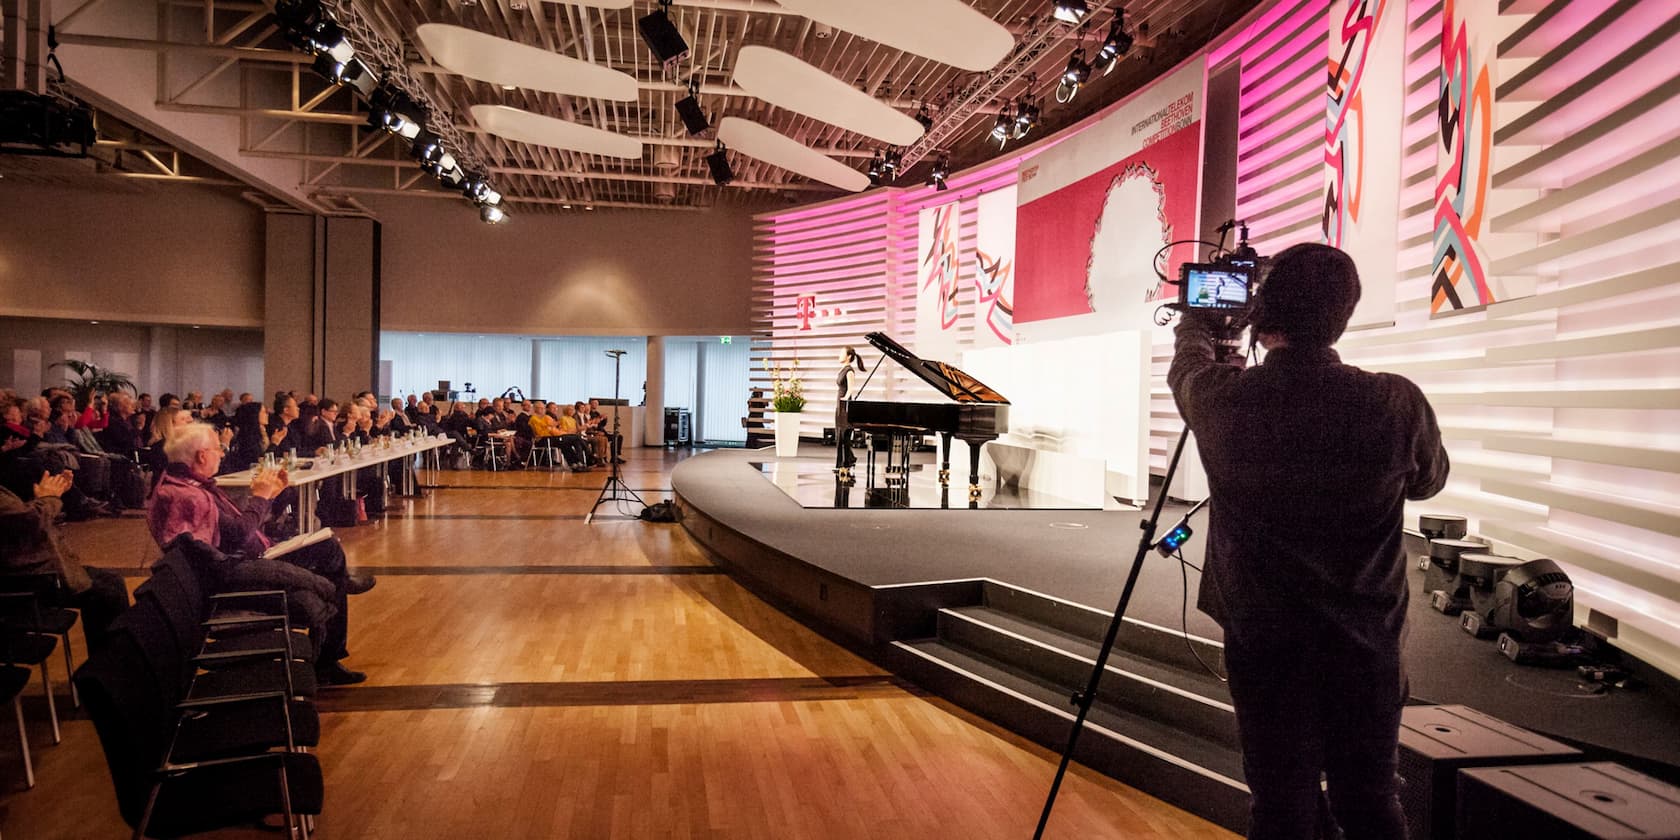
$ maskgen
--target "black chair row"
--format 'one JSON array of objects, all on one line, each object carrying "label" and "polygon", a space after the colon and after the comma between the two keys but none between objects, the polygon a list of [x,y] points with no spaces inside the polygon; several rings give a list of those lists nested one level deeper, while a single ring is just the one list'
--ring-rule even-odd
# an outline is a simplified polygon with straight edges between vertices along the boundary
[{"label": "black chair row", "polygon": [[321,813],[324,783],[318,760],[306,751],[318,745],[321,725],[313,702],[315,642],[292,627],[285,592],[276,590],[211,593],[215,564],[229,562],[212,548],[184,537],[168,547],[146,583],[136,590],[134,606],[113,624],[107,644],[76,672],[75,681],[101,741],[123,818],[134,830],[134,838],[173,837],[250,823],[281,814],[287,831],[307,839],[312,816]]},{"label": "black chair row", "polygon": [[[77,610],[58,605],[66,600],[59,577],[54,574],[0,574],[0,664],[0,702],[10,701],[14,706],[27,787],[34,788],[34,777],[27,730],[22,707],[22,695],[30,679],[30,668],[39,668],[54,744],[60,743],[61,737],[51,674],[51,661],[61,641],[67,675],[73,667],[70,631],[80,619]],[[71,693],[73,705],[80,705],[73,683]]]}]

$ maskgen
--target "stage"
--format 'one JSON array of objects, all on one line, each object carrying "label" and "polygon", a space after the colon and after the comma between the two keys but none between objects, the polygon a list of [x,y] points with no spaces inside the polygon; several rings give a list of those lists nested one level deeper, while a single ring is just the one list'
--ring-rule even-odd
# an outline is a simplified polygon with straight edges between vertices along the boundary
[{"label": "stage", "polygon": [[[772,483],[758,464],[775,462],[767,450],[719,450],[684,460],[672,473],[673,488],[687,515],[683,524],[735,577],[783,609],[872,655],[933,690],[1039,740],[1059,746],[1067,702],[1054,685],[1077,675],[1079,659],[1095,649],[1092,630],[1107,624],[1136,545],[1142,512],[1065,509],[836,509],[830,506],[804,507]],[[1132,601],[1114,679],[1104,679],[1104,700],[1114,700],[1108,722],[1116,745],[1185,777],[1176,783],[1149,784],[1160,773],[1127,773],[1136,763],[1082,751],[1081,759],[1176,803],[1214,803],[1197,812],[1231,826],[1244,788],[1224,689],[1187,652],[1219,666],[1219,627],[1184,600],[1197,586],[1197,572],[1151,553]],[[1517,666],[1496,652],[1492,641],[1470,638],[1414,589],[1407,652],[1413,699],[1422,703],[1461,704],[1672,781],[1680,777],[1680,705],[1654,688],[1597,692],[1579,683],[1574,671]],[[832,464],[833,449],[806,444],[788,469],[805,480]],[[1199,566],[1203,543],[1193,538],[1184,554]],[[1169,505],[1167,524],[1185,507]],[[1422,572],[1412,571],[1411,580],[1421,589]],[[977,627],[1002,641],[978,638]],[[1059,665],[1038,660],[1068,658]]]}]

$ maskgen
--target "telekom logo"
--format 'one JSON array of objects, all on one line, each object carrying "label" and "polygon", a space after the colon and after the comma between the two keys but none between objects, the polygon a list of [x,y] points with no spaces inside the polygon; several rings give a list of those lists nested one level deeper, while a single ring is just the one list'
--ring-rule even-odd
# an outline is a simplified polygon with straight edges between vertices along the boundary
[{"label": "telekom logo", "polygon": [[834,322],[845,315],[844,310],[839,307],[827,308],[818,308],[815,295],[801,295],[796,298],[795,309],[795,316],[799,322],[798,331],[811,331],[814,325],[823,325]]}]

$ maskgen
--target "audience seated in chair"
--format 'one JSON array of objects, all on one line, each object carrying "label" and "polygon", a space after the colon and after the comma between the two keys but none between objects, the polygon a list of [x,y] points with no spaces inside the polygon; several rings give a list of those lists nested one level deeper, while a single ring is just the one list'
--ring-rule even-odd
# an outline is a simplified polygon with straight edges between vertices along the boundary
[{"label": "audience seated in chair", "polygon": [[224,455],[217,434],[207,424],[193,424],[173,434],[165,445],[170,462],[147,511],[148,530],[161,548],[186,533],[228,556],[224,565],[215,571],[224,587],[284,588],[301,611],[318,648],[317,669],[321,684],[344,685],[364,681],[365,674],[345,669],[348,595],[368,591],[374,584],[372,577],[350,576],[345,565],[345,555],[336,538],[330,538],[286,554],[280,561],[261,557],[270,545],[261,528],[274,498],[289,484],[283,471],[262,471],[251,480],[250,495],[236,503],[214,480]]},{"label": "audience seated in chair", "polygon": [[72,487],[72,476],[66,472],[53,475],[43,472],[33,487],[32,500],[28,501],[0,486],[0,574],[30,574],[49,573],[57,576],[67,596],[62,606],[70,606],[80,611],[84,635],[90,650],[98,650],[103,644],[108,627],[129,605],[127,590],[122,575],[108,570],[85,566],[64,543],[56,521],[62,509],[62,495]]}]

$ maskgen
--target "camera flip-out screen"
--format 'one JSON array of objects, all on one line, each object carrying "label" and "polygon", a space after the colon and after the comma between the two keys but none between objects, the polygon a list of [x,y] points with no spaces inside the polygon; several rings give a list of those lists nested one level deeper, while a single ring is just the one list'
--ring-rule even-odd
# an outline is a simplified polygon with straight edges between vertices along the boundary
[{"label": "camera flip-out screen", "polygon": [[1241,309],[1247,306],[1249,301],[1250,271],[1223,265],[1184,263],[1182,267],[1182,274],[1180,282],[1180,303],[1183,307],[1198,309]]}]

